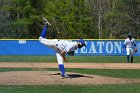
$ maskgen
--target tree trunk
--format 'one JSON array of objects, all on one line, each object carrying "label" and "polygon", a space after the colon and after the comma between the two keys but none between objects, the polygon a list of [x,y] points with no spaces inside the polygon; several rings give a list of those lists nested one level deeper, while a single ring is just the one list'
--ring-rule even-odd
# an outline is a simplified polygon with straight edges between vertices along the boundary
[{"label": "tree trunk", "polygon": [[99,39],[102,39],[102,0],[100,0],[99,3],[98,18],[98,27]]}]

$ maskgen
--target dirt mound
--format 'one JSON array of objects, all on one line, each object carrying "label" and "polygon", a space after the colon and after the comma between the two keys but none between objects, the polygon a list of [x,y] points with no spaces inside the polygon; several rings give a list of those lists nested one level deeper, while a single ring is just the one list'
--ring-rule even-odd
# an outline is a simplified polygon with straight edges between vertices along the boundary
[{"label": "dirt mound", "polygon": [[91,84],[116,84],[133,83],[140,83],[140,79],[128,79],[116,78],[101,76],[96,75],[92,75],[76,73],[67,73],[72,77],[71,79],[69,78],[62,79],[62,78],[58,72],[52,71],[12,71],[10,72],[1,72],[0,75],[0,85],[55,85],[60,84],[58,85],[62,84],[61,85],[65,84],[70,85],[74,85]]}]

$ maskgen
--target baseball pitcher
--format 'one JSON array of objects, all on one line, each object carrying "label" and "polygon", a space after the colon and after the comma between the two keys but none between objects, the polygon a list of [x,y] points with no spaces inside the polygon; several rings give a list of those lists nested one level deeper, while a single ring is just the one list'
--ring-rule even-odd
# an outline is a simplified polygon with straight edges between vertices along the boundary
[{"label": "baseball pitcher", "polygon": [[79,39],[77,42],[66,40],[60,40],[56,39],[50,40],[45,38],[46,36],[47,31],[49,26],[51,25],[46,18],[43,17],[43,18],[45,22],[45,26],[41,33],[40,38],[39,36],[39,41],[43,44],[55,50],[58,63],[60,71],[61,71],[61,76],[65,78],[69,78],[71,77],[66,74],[65,73],[64,62],[68,62],[69,61],[65,56],[66,53],[72,56],[74,55],[74,51],[78,49],[78,48],[82,48],[83,46],[87,46],[86,45],[83,39]]},{"label": "baseball pitcher", "polygon": [[128,36],[128,38],[126,38],[123,45],[123,49],[126,49],[127,58],[127,62],[130,62],[130,55],[131,57],[131,63],[133,63],[133,60],[134,52],[137,52],[136,43],[134,37],[133,39],[131,33],[129,33]]}]

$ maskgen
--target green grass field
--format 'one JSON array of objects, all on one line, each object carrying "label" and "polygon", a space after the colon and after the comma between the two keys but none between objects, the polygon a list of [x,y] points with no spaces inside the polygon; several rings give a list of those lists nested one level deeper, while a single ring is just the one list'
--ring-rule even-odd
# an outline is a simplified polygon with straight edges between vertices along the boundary
[{"label": "green grass field", "polygon": [[0,86],[0,93],[140,93],[140,84],[120,84],[122,85],[118,84],[120,85],[84,85],[86,86],[82,85],[81,86],[79,85],[80,86],[74,85],[76,86],[66,85],[48,85],[44,86],[46,85],[42,86],[37,85],[35,86],[36,85],[32,86]]},{"label": "green grass field", "polygon": [[[70,62],[81,62],[79,63],[83,62],[96,63],[125,63],[126,61],[126,56],[67,56]],[[57,60],[56,61],[56,56],[0,56],[0,62],[56,62]],[[140,58],[139,56],[135,56],[134,58],[134,62],[139,63],[140,63]]]},{"label": "green grass field", "polygon": [[[36,85],[30,86],[26,85],[22,86],[14,85],[0,85],[0,93],[140,93],[140,84],[115,84],[111,85]],[[122,78],[139,79],[140,77],[140,69],[132,69],[134,70],[128,69],[130,70],[124,69],[86,69],[68,68],[65,70],[68,72],[74,72],[86,74],[94,74],[104,76],[117,77]],[[126,61],[126,57],[124,56],[84,56],[76,56],[78,57],[72,56],[74,57],[68,57],[70,60],[70,62],[77,62],[82,63],[80,62],[99,63],[125,63]],[[0,56],[0,62],[56,62],[56,57],[54,56]],[[19,71],[32,71],[35,69],[29,68],[0,68],[0,72]],[[58,71],[58,68],[44,68],[43,71],[47,70],[54,71]],[[135,57],[135,63],[139,63],[140,61],[140,57]]]}]

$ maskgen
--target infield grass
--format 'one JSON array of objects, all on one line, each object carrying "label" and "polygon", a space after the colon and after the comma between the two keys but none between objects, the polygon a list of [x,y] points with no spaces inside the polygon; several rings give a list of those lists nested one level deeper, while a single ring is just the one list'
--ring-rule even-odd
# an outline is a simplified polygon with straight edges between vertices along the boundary
[{"label": "infield grass", "polygon": [[33,71],[33,69],[31,68],[0,68],[0,72],[4,72],[17,71]]},{"label": "infield grass", "polygon": [[79,85],[81,86],[76,85],[72,86],[73,85],[52,85],[40,86],[38,85],[34,86],[36,85],[32,86],[0,86],[0,93],[140,93],[140,84],[118,84],[114,85]]},{"label": "infield grass", "polygon": [[[26,86],[21,86],[15,85],[17,86],[9,85],[0,85],[0,93],[140,93],[140,84],[114,84],[112,85],[72,85],[40,85],[42,86],[38,85],[29,86],[25,85]],[[140,69],[100,69],[84,69],[70,68],[66,68],[66,72],[74,72],[86,74],[93,74],[103,76],[115,77],[122,78],[130,78],[135,79],[133,78],[140,79]],[[70,60],[70,62],[79,62],[100,63],[125,63],[126,61],[126,57],[124,56],[74,56],[72,57],[68,56],[68,57]],[[0,62],[56,62],[56,57],[54,56],[0,56]],[[33,71],[36,69],[30,68],[0,68],[0,72],[19,71]],[[58,68],[54,69],[50,68],[52,69],[47,68],[46,70],[45,68],[40,70],[47,71],[45,70],[55,71],[59,71]],[[140,57],[134,57],[134,61],[135,63],[139,63],[140,61]],[[38,70],[37,68],[36,71]]]},{"label": "infield grass", "polygon": [[[67,68],[66,71],[69,72],[74,72],[84,74],[93,74],[95,75],[106,76],[119,78],[123,78],[136,79],[140,79],[140,69],[131,69],[133,70],[129,69],[86,69],[72,68]],[[39,69],[35,68],[37,69],[33,68],[0,68],[0,72],[4,72],[17,71],[59,71],[59,69],[57,68],[47,68]]]},{"label": "infield grass", "polygon": [[[70,62],[80,62],[78,63],[82,62],[85,63],[83,62],[94,63],[125,63],[126,61],[126,56],[67,56]],[[0,56],[0,62],[55,62],[57,61],[56,56]],[[139,63],[140,61],[140,57],[136,56],[134,58],[134,62],[137,63]]]}]

